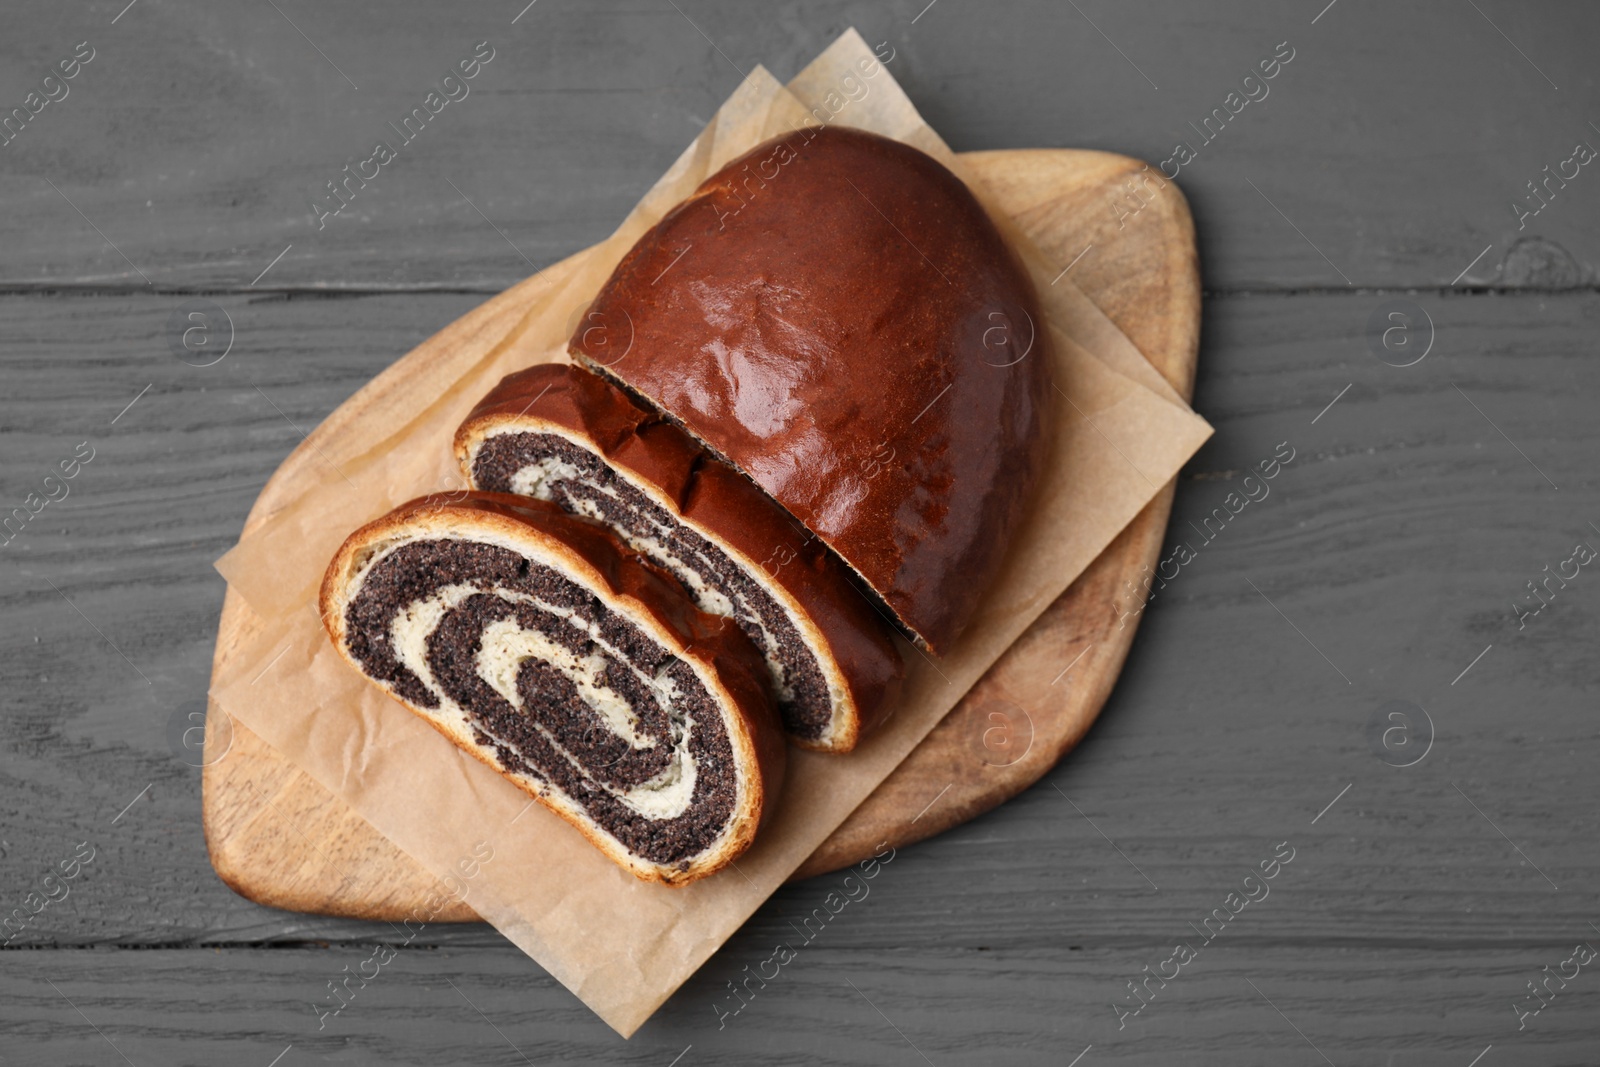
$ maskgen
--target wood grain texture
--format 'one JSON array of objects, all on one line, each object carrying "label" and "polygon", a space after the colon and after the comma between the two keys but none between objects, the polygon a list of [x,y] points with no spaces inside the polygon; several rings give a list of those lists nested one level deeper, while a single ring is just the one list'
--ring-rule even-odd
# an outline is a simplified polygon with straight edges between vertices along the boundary
[{"label": "wood grain texture", "polygon": [[[1600,234],[1591,223],[1597,177],[1585,172],[1521,230],[1509,204],[1591,130],[1600,10],[1582,2],[1523,5],[1432,0],[1399,8],[1343,1],[1325,14],[1261,0],[1202,6],[1169,1],[1129,9],[1103,0],[1073,5],[1044,0],[927,6],[927,0],[795,0],[758,4],[705,0],[678,3],[542,1],[512,25],[523,5],[484,0],[392,10],[368,4],[210,5],[197,0],[145,0],[111,25],[124,4],[17,0],[0,41],[0,102],[15,108],[53,64],[87,38],[98,51],[60,103],[48,105],[5,152],[0,184],[0,280],[8,286],[144,287],[196,289],[243,289],[289,244],[294,246],[257,288],[471,288],[489,295],[605,235],[756,62],[787,79],[849,25],[896,50],[890,68],[944,137],[960,151],[1035,146],[1103,149],[1161,162],[1184,140],[1199,150],[1180,178],[1200,220],[1208,284],[1216,288],[1303,289],[1355,286],[1446,286],[1491,244],[1467,281],[1506,286],[1592,286],[1600,263]],[[333,219],[319,229],[309,202],[371,150],[480,39],[497,50],[464,100],[450,105]],[[1210,115],[1282,41],[1295,58],[1208,143],[1195,130]]]},{"label": "wood grain texture", "polygon": [[[85,438],[97,457],[0,555],[0,916],[18,907],[80,840],[97,846],[95,862],[0,955],[0,1059],[30,1064],[122,1063],[84,1015],[138,1063],[256,1063],[377,1063],[525,1063],[445,981],[452,982],[536,1062],[671,1064],[724,1063],[924,1064],[845,978],[937,1063],[1070,1064],[1174,1064],[1324,1063],[1242,980],[1250,978],[1335,1064],[1468,1065],[1592,1063],[1595,1007],[1589,969],[1519,1034],[1512,1001],[1600,920],[1600,736],[1593,715],[1600,604],[1588,570],[1520,631],[1510,604],[1599,519],[1595,256],[1600,200],[1575,181],[1520,233],[1507,202],[1593,120],[1595,8],[1577,3],[1282,4],[853,2],[677,0],[715,47],[666,3],[608,3],[515,3],[278,5],[362,86],[354,93],[272,7],[150,0],[85,3],[19,0],[0,18],[0,105],[15,107],[47,67],[88,37],[101,54],[22,142],[0,149],[0,490],[11,508]],[[839,873],[784,887],[630,1043],[621,1042],[487,926],[433,924],[324,1032],[310,1005],[389,928],[255,906],[211,874],[200,826],[200,774],[168,749],[168,717],[202,707],[224,586],[209,564],[232,543],[264,482],[302,435],[396,357],[532,269],[446,182],[451,179],[538,267],[602,237],[740,78],[729,62],[790,74],[849,23],[899,49],[891,69],[956,148],[1073,145],[1159,158],[1257,59],[1288,38],[1298,57],[1180,179],[1197,218],[1207,295],[1195,405],[1219,431],[1180,477],[1170,531],[1197,524],[1282,440],[1299,450],[1265,500],[1244,510],[1152,601],[1105,712],[1056,772],[1008,803],[899,855],[753,1005],[719,1031],[712,1001],[843,884]],[[359,206],[317,235],[303,202],[472,40],[508,42],[474,89]],[[1271,894],[1120,1034],[1108,1004],[1283,839],[1301,851]],[[184,367],[166,350],[165,319],[198,286],[235,318],[236,349],[212,368]],[[1367,348],[1367,317],[1399,295],[1433,315],[1438,343],[1414,368],[1385,367]],[[1389,768],[1368,747],[1367,721],[1394,697],[1427,707],[1438,736],[1417,767]],[[49,178],[160,285],[148,287],[42,179]],[[1448,283],[1491,241],[1494,247],[1452,293]],[[1536,291],[1463,294],[1471,281]],[[291,240],[295,247],[251,290],[247,285]],[[335,285],[395,293],[330,299]]]},{"label": "wood grain texture", "polygon": [[[1137,627],[1122,624],[1114,607],[1126,584],[1155,564],[1171,501],[1170,485],[1032,627],[927,738],[795,874],[799,879],[859,862],[889,841],[897,846],[925,838],[995,806],[1033,783],[1082,737],[1110,692]],[[212,863],[225,882],[254,901],[279,907],[364,919],[403,920],[439,894],[435,879],[247,729],[231,723],[204,757],[204,820]],[[1082,282],[1117,323],[1128,323],[1142,347],[1185,395],[1192,386],[1199,327],[1199,283],[1190,217],[1181,195],[1169,186],[1152,201],[1135,229],[1109,230],[1082,208],[1141,169],[1139,162],[1107,153],[1011,151],[968,156],[979,180],[994,189],[998,205],[1037,241],[1046,260],[1068,263],[1087,246],[1098,251]],[[319,477],[324,455],[350,452],[342,438],[366,435],[388,396],[440,387],[430,369],[439,356],[487,321],[511,323],[520,315],[528,285],[484,304],[390,368],[329,416],[283,464],[252,509],[246,532],[292,498],[302,477]],[[220,621],[215,670],[221,673],[234,651],[250,640],[254,618],[230,592]],[[477,918],[463,903],[447,912],[455,922]],[[560,265],[543,276],[559,277]]]},{"label": "wood grain texture", "polygon": [[722,957],[689,982],[630,1042],[621,1042],[555,982],[504,949],[463,953],[402,947],[365,987],[352,980],[348,1007],[322,1022],[316,1010],[337,1003],[327,987],[373,958],[374,944],[293,951],[20,953],[0,978],[8,1009],[0,1023],[0,1042],[9,1057],[31,1065],[123,1063],[207,1067],[220,1063],[267,1064],[288,1050],[279,1067],[306,1063],[560,1065],[707,1065],[990,1064],[1001,1067],[1067,1063],[1093,1045],[1081,1064],[1161,1065],[1214,1062],[1260,1067],[1330,1062],[1464,1067],[1489,1044],[1503,1063],[1576,1065],[1589,1062],[1600,992],[1576,987],[1563,993],[1519,1034],[1508,1004],[1524,980],[1553,958],[1550,950],[1465,948],[1419,958],[1403,949],[1210,947],[1120,1032],[1110,1006],[1150,954],[1057,946],[998,952],[918,944],[874,955],[807,946],[737,1015],[720,1020],[716,1009],[743,963],[770,955],[771,943],[740,937]]}]

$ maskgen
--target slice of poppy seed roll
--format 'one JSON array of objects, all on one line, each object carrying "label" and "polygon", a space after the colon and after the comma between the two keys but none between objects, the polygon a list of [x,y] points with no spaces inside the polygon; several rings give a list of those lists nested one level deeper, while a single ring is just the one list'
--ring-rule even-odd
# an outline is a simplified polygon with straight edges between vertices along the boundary
[{"label": "slice of poppy seed roll", "polygon": [[568,511],[609,525],[630,547],[682,581],[702,610],[732,618],[763,652],[784,727],[797,746],[818,750],[848,752],[881,718],[900,683],[904,665],[875,606],[853,582],[844,563],[752,482],[710,454],[682,429],[591,372],[567,365],[545,364],[508,376],[482,400],[456,433],[456,454],[471,487],[550,500]]},{"label": "slice of poppy seed roll", "polygon": [[679,584],[627,550],[606,527],[567,514],[551,503],[490,493],[460,493],[415,499],[352,534],[331,562],[321,590],[322,615],[335,647],[352,665],[452,740],[572,824],[612,860],[641,879],[682,886],[721,869],[749,847],[761,819],[776,801],[786,753],[759,653],[736,624],[696,609]]}]

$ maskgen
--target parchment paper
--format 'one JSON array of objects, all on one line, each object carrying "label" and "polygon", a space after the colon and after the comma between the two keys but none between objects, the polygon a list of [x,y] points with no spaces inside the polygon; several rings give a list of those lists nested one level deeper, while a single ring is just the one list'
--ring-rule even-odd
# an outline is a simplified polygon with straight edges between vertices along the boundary
[{"label": "parchment paper", "polygon": [[[785,88],[761,68],[754,70],[610,239],[516,286],[517,305],[485,306],[468,317],[466,339],[433,347],[434,385],[348,406],[330,418],[347,432],[317,449],[322,479],[248,535],[216,565],[260,620],[259,632],[212,681],[217,703],[319,781],[438,878],[462,887],[468,903],[626,1037],[701,965],[895,767],[1000,655],[1173,476],[1211,432],[1111,322],[1049,263],[1002,218],[1034,276],[1053,337],[1058,430],[1040,499],[1013,543],[1002,574],[960,644],[938,662],[912,651],[904,695],[886,727],[844,758],[794,751],[778,811],[737,866],[681,890],[645,884],[616,868],[572,829],[364,680],[337,656],[322,630],[314,595],[325,564],[348,532],[410,497],[463,485],[449,448],[454,428],[476,400],[507,372],[541,361],[561,359],[575,319],[635,239],[719,166],[770,136],[825,119],[897,137],[933,154],[961,174],[960,163],[921,118],[874,52],[851,29]],[[460,877],[484,841],[494,856]]]}]

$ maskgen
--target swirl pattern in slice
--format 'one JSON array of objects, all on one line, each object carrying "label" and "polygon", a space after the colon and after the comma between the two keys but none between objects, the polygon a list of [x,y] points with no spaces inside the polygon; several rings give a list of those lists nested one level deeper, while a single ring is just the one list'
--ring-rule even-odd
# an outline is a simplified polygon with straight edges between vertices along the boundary
[{"label": "swirl pattern in slice", "polygon": [[731,618],[764,653],[773,695],[790,739],[804,748],[848,752],[884,717],[902,678],[903,664],[872,596],[853,582],[847,566],[750,481],[712,455],[682,430],[594,374],[572,366],[544,364],[508,376],[478,404],[456,433],[456,457],[473,488],[549,500],[571,513],[605,524],[630,548],[683,583],[702,611]]},{"label": "swirl pattern in slice", "polygon": [[544,504],[491,493],[417,500],[353,534],[331,564],[323,590],[323,612],[335,644],[350,662],[453,740],[571,822],[614,860],[643,878],[679,885],[713,872],[746,848],[774,791],[783,748],[764,685],[764,662],[736,625],[698,612],[679,585],[631,556],[608,531]]}]

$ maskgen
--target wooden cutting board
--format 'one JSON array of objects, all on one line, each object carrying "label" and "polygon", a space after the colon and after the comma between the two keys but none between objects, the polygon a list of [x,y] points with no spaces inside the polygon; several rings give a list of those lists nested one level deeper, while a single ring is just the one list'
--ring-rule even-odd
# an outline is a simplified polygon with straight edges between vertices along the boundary
[{"label": "wooden cutting board", "polygon": [[[1138,627],[1131,590],[1126,584],[1157,563],[1175,486],[1170,483],[1035,623],[910,755],[793,876],[796,880],[850,865],[871,854],[886,840],[898,848],[948,829],[991,809],[1034,783],[1083,737],[1110,693]],[[1015,150],[963,154],[964,160],[1050,261],[1057,263],[1112,318],[1182,396],[1191,396],[1199,336],[1200,287],[1192,220],[1182,195],[1138,161],[1108,153],[1072,150]],[[212,703],[208,712],[203,790],[203,819],[211,860],[222,880],[251,901],[285,909],[375,920],[401,920],[444,891],[441,884],[332,794]],[[287,458],[262,491],[244,526],[247,534],[293,495],[297,474],[358,407],[387,390],[408,387],[427,351],[449,343],[459,321],[395,364],[334,413]],[[231,588],[225,598],[214,659],[216,674],[242,644],[248,612]],[[515,313],[516,294],[507,291],[476,311]],[[458,904],[435,921],[472,921],[478,916]]]}]

